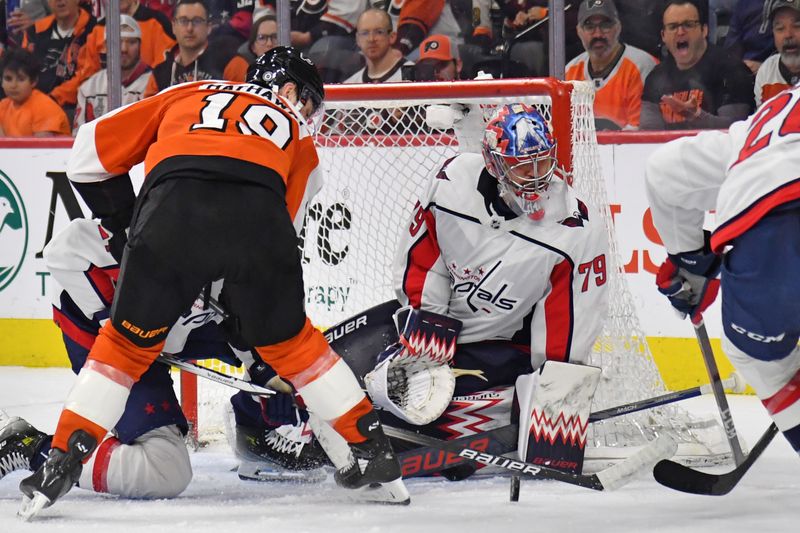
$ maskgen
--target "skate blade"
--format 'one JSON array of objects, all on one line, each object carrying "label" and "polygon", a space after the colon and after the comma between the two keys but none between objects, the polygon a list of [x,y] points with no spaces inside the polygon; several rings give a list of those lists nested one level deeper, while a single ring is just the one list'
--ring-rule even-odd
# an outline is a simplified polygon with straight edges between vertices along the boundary
[{"label": "skate blade", "polygon": [[52,502],[44,494],[35,491],[32,498],[24,494],[21,506],[17,514],[19,518],[26,522],[31,520],[43,509],[49,506]]},{"label": "skate blade", "polygon": [[353,499],[361,502],[365,502],[392,505],[409,505],[411,501],[409,493],[402,479],[396,479],[394,481],[366,486],[357,489],[353,489]]},{"label": "skate blade", "polygon": [[247,481],[266,482],[280,482],[310,484],[319,483],[325,480],[327,475],[323,468],[301,471],[296,471],[265,467],[256,463],[242,462],[237,471],[239,479]]}]

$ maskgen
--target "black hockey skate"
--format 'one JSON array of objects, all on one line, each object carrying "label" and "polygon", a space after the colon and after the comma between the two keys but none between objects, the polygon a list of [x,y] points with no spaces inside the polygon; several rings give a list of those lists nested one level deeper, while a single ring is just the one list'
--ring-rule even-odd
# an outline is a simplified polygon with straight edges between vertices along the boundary
[{"label": "black hockey skate", "polygon": [[410,496],[402,480],[402,474],[400,464],[390,444],[389,439],[385,435],[376,413],[372,411],[358,420],[357,427],[361,434],[367,437],[367,440],[361,443],[350,444],[352,458],[350,464],[336,471],[333,478],[340,487],[351,489],[358,489],[386,493],[377,497],[373,500],[388,503],[395,503],[406,504],[410,503]]},{"label": "black hockey skate", "polygon": [[310,483],[322,481],[326,477],[322,467],[331,463],[317,441],[307,428],[306,423],[297,425],[286,425],[271,429],[258,428],[236,425],[235,430],[236,437],[235,450],[242,462],[238,470],[239,477],[244,480],[267,481],[290,481]]},{"label": "black hockey skate", "polygon": [[44,432],[38,431],[26,421],[18,417],[9,417],[4,411],[0,410],[0,480],[11,472],[22,469],[29,470],[31,460],[39,448],[42,442],[47,436]]},{"label": "black hockey skate", "polygon": [[78,482],[82,469],[82,461],[92,454],[98,442],[84,430],[77,430],[70,437],[68,443],[68,451],[64,452],[58,449],[53,448],[44,464],[32,475],[22,480],[20,484],[20,490],[24,493],[22,505],[18,514],[23,520],[30,520],[44,508],[48,507],[65,494]]}]

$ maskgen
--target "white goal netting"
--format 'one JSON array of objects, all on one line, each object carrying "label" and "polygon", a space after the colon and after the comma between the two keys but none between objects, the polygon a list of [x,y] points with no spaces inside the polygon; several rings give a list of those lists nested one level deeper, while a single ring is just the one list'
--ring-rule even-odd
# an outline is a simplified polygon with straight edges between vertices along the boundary
[{"label": "white goal netting", "polygon": [[[521,101],[535,106],[551,124],[558,144],[559,164],[566,170],[581,197],[603,209],[610,242],[610,307],[603,331],[596,343],[590,362],[604,369],[593,407],[595,411],[654,396],[667,391],[643,335],[621,266],[596,139],[592,108],[594,93],[590,84],[528,79],[422,84],[387,84],[371,86],[336,86],[328,89],[325,118],[316,139],[327,184],[310,206],[300,238],[308,314],[318,327],[326,328],[358,312],[393,298],[391,265],[399,232],[425,187],[426,180],[448,159],[460,151],[459,139],[449,130],[433,130],[425,124],[426,107],[432,104],[479,105],[487,116],[496,105]],[[586,459],[604,461],[624,456],[665,431],[679,440],[679,457],[686,463],[720,463],[730,456],[723,432],[715,421],[694,419],[676,404],[592,423]],[[219,410],[232,392],[200,379],[197,392],[198,426],[201,440],[210,438],[221,429]],[[473,132],[478,139],[482,133],[480,123]]]}]

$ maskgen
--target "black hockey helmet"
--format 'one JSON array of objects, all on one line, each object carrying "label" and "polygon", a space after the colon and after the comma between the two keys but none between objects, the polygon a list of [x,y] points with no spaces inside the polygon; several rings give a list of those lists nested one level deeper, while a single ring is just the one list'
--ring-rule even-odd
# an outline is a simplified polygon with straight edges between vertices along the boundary
[{"label": "black hockey helmet", "polygon": [[264,53],[248,68],[246,81],[267,88],[280,87],[289,81],[294,82],[297,86],[300,104],[303,104],[310,99],[315,112],[320,106],[324,98],[324,89],[322,80],[313,62],[305,55],[294,47],[287,47],[279,46]]}]

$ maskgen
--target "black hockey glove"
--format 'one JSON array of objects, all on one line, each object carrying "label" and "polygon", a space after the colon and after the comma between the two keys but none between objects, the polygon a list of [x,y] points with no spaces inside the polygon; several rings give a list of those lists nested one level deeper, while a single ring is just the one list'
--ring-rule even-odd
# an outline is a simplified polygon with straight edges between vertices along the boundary
[{"label": "black hockey glove", "polygon": [[285,425],[296,425],[300,422],[307,422],[309,417],[308,413],[305,409],[301,409],[295,404],[295,393],[280,393],[267,397],[261,397],[262,415],[267,424],[275,427]]},{"label": "black hockey glove", "polygon": [[709,244],[710,233],[706,232],[704,248],[698,250],[676,254],[669,254],[665,261],[660,267],[656,277],[656,282],[659,291],[667,297],[674,308],[684,316],[689,315],[692,321],[696,323],[700,320],[702,314],[714,301],[719,291],[720,282],[717,277],[721,263],[721,257],[711,252]]},{"label": "black hockey glove", "polygon": [[308,414],[303,405],[298,409],[295,392],[291,386],[279,377],[272,367],[258,360],[248,370],[251,382],[261,385],[265,385],[278,391],[275,395],[260,398],[262,417],[269,425],[275,427],[288,424],[293,425],[297,424],[298,420],[304,422],[308,420]]}]

